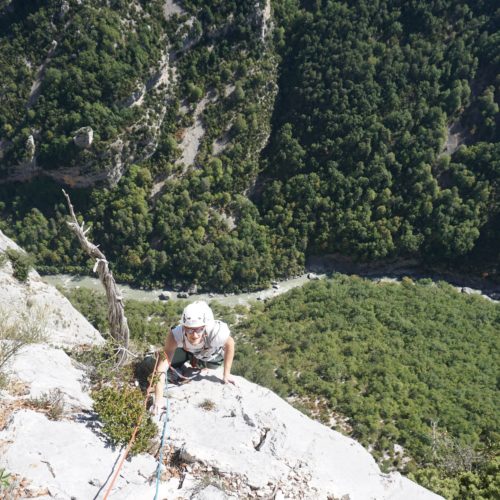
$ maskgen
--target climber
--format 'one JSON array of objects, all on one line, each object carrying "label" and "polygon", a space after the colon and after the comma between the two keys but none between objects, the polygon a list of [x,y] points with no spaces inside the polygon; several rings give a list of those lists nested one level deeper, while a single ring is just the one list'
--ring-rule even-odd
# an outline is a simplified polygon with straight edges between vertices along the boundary
[{"label": "climber", "polygon": [[[213,311],[205,301],[196,301],[186,306],[182,314],[180,324],[170,330],[165,343],[165,355],[169,358],[161,361],[158,365],[157,371],[159,378],[155,390],[155,407],[162,400],[165,381],[165,372],[169,365],[168,360],[171,360],[171,367],[179,370],[188,360],[193,368],[206,368],[213,369],[223,365],[223,383],[228,384],[235,384],[230,374],[234,353],[234,340],[231,336],[228,325],[224,322],[214,319]],[[152,411],[156,411],[160,408],[156,408]]]}]

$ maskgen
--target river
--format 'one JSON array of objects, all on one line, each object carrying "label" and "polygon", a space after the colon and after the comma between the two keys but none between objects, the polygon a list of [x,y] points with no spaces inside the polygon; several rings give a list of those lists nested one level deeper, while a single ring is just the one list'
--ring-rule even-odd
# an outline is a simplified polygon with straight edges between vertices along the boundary
[{"label": "river", "polygon": [[[480,294],[489,300],[498,301],[500,295],[498,286],[493,287],[488,283],[465,277],[459,279],[454,276],[448,276],[417,272],[413,269],[407,267],[403,269],[385,269],[386,272],[377,272],[373,270],[363,272],[353,273],[351,269],[338,269],[346,274],[356,274],[375,281],[399,282],[403,276],[409,276],[415,278],[429,277],[436,281],[440,280],[448,282],[461,292]],[[255,300],[265,300],[279,295],[292,289],[303,285],[309,281],[311,275],[316,279],[324,279],[328,274],[323,264],[310,266],[316,272],[303,274],[295,278],[275,282],[274,286],[257,292],[233,294],[203,293],[189,296],[189,300],[204,300],[208,302],[214,300],[228,306],[246,305]],[[58,286],[64,289],[84,288],[105,293],[98,278],[86,276],[63,274],[43,275],[42,280],[51,285]],[[119,289],[125,299],[152,301],[159,300],[160,294],[167,292],[172,300],[187,300],[177,297],[178,292],[164,289],[158,290],[143,290],[122,284],[118,284]]]},{"label": "river", "polygon": [[[256,292],[235,294],[215,294],[217,293],[191,295],[190,299],[204,300],[208,302],[214,300],[229,306],[239,305],[237,304],[245,305],[254,300],[263,300],[274,297],[291,289],[300,286],[309,281],[308,274],[303,275],[276,283],[273,287]],[[103,286],[97,278],[86,276],[62,274],[46,275],[42,276],[43,282],[66,289],[83,288],[104,292]],[[159,295],[166,292],[170,294],[170,300],[187,300],[177,297],[178,292],[166,289],[152,290],[145,290],[133,288],[127,285],[122,284],[118,284],[119,289],[125,299],[130,299],[142,301],[155,301],[159,299]],[[325,274],[315,275],[319,279],[326,277]]]},{"label": "river", "polygon": [[[412,262],[406,261],[380,267],[361,265],[353,265],[337,260],[333,263],[325,258],[314,260],[313,258],[308,265],[309,272],[297,277],[275,282],[275,286],[255,292],[235,294],[228,294],[206,293],[192,295],[190,299],[204,300],[208,302],[214,300],[228,306],[245,305],[252,301],[269,299],[294,288],[299,287],[310,281],[310,275],[317,279],[324,279],[333,270],[347,274],[355,274],[376,281],[399,282],[403,276],[408,276],[415,279],[430,278],[434,281],[442,280],[448,282],[458,290],[467,293],[477,293],[490,300],[495,299],[496,303],[500,296],[500,290],[498,285],[475,277],[433,272],[429,270],[424,271]],[[85,288],[103,292],[103,288],[98,279],[88,276],[61,274],[45,275],[41,277],[46,283],[68,289],[79,288]],[[125,299],[130,299],[142,301],[155,301],[159,299],[160,294],[167,292],[172,300],[187,300],[177,297],[178,292],[166,289],[150,290],[137,289],[124,284],[118,284],[119,289]]]}]

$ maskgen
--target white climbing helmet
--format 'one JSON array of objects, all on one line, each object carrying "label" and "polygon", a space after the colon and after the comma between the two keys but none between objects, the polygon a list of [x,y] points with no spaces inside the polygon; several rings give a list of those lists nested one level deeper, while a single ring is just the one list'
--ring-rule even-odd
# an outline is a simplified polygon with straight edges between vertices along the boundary
[{"label": "white climbing helmet", "polygon": [[181,325],[185,327],[192,328],[197,328],[208,324],[214,321],[214,317],[213,312],[209,305],[203,301],[196,301],[189,304],[184,308],[181,319]]}]

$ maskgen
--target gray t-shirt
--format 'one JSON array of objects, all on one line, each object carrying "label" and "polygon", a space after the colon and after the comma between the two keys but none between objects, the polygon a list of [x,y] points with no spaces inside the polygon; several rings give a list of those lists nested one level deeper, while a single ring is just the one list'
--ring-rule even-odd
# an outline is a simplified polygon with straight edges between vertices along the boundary
[{"label": "gray t-shirt", "polygon": [[219,362],[223,357],[225,344],[230,335],[230,331],[228,325],[224,322],[216,320],[207,325],[203,339],[199,344],[194,345],[189,342],[188,338],[184,335],[182,325],[179,325],[172,329],[172,333],[177,343],[177,346],[183,348],[187,351],[192,353],[197,359],[208,362]]}]

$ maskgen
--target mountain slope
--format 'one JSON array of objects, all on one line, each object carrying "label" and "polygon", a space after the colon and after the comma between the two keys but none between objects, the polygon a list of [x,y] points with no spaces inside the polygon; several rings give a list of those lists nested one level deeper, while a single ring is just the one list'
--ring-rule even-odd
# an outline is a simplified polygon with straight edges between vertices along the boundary
[{"label": "mountain slope", "polygon": [[[7,221],[3,227],[36,256],[46,271],[86,271],[81,252],[69,252],[71,240],[63,228],[59,183],[74,186],[75,205],[93,225],[93,232],[122,280],[148,286],[197,286],[224,291],[257,288],[277,276],[290,276],[302,271],[307,255],[337,253],[362,261],[410,258],[497,277],[499,256],[499,65],[498,12],[494,1],[387,2],[322,2],[274,1],[184,2],[60,1],[1,3],[0,63],[6,74],[0,96],[0,177],[0,212]],[[15,179],[33,180],[19,185]]]}]

